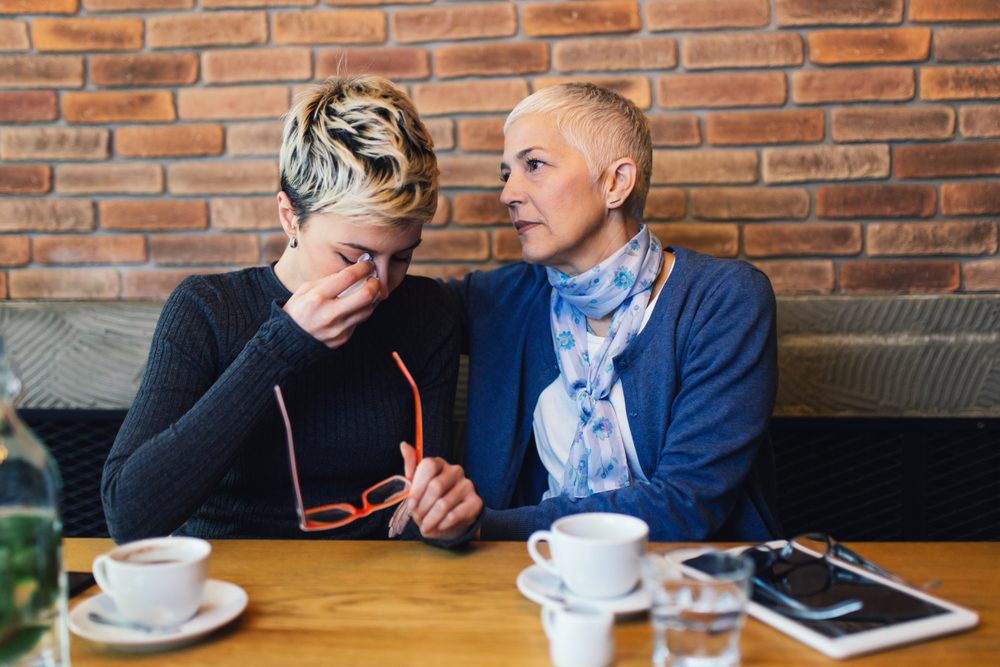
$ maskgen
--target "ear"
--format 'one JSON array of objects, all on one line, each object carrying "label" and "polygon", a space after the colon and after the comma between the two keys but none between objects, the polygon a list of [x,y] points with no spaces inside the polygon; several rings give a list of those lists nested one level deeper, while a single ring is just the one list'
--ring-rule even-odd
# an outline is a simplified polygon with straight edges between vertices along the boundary
[{"label": "ear", "polygon": [[279,219],[285,233],[290,237],[295,236],[298,232],[298,220],[291,202],[287,194],[282,191],[277,193],[277,202]]},{"label": "ear", "polygon": [[609,210],[620,208],[628,198],[636,184],[637,172],[636,163],[630,158],[620,158],[610,165],[606,172],[606,205]]}]

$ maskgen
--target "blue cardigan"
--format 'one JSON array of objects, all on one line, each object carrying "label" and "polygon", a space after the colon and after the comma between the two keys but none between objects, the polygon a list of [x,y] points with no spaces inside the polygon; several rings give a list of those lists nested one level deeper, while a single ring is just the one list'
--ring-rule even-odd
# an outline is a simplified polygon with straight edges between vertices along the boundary
[{"label": "blue cardigan", "polygon": [[493,271],[473,273],[449,284],[464,309],[466,349],[470,356],[469,397],[464,466],[486,504],[482,519],[482,539],[526,539],[534,530],[545,529],[558,517],[577,512],[606,511],[637,515],[649,524],[651,541],[678,541],[720,538],[762,541],[781,532],[764,497],[771,459],[766,433],[777,386],[775,302],[767,276],[745,262],[712,258],[683,248],[670,248],[677,260],[645,328],[627,350],[614,359],[624,391],[630,427],[642,470],[649,481],[579,499],[564,496],[540,500],[548,481],[533,440],[532,418],[540,393],[559,376],[549,324],[550,287],[544,267],[517,263]]}]

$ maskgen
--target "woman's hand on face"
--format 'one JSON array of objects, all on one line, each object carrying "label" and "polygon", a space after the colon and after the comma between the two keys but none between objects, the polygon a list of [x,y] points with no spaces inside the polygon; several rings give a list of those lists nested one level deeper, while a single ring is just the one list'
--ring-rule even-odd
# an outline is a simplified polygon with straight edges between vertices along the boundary
[{"label": "woman's hand on face", "polygon": [[[304,330],[331,349],[336,349],[348,341],[357,325],[368,319],[379,301],[387,296],[381,282],[371,276],[374,266],[369,262],[359,262],[336,273],[316,280],[303,283],[292,295],[282,309]],[[363,280],[368,276],[361,288],[341,298],[337,296],[359,281]]]},{"label": "woman's hand on face", "polygon": [[417,465],[415,449],[410,445],[402,442],[401,449],[403,455],[405,476],[411,480],[410,494],[405,502],[409,504],[411,517],[425,538],[447,540],[461,536],[476,521],[483,509],[483,502],[476,492],[473,483],[465,475],[462,466],[451,464],[439,457],[426,457]]}]

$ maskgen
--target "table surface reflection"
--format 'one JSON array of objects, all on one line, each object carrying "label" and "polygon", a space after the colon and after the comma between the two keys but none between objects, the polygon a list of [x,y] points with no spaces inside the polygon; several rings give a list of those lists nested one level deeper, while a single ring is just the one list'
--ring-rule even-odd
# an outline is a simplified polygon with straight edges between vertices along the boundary
[{"label": "table surface reflection", "polygon": [[[110,665],[199,665],[252,667],[258,665],[447,665],[548,666],[547,643],[539,621],[539,607],[519,594],[515,584],[518,573],[532,563],[523,543],[480,542],[461,552],[451,552],[412,542],[214,540],[210,577],[240,584],[249,594],[249,605],[241,618],[191,646],[153,654],[128,654],[73,636],[72,661],[75,666]],[[851,667],[882,665],[922,666],[999,664],[1000,658],[1000,543],[854,543],[859,552],[913,582],[941,580],[934,594],[979,612],[981,626],[969,632],[850,660]],[[834,661],[752,618],[746,625],[741,645],[744,667],[771,665],[834,665]],[[648,620],[641,616],[618,622],[615,631],[618,666],[650,664],[652,641]],[[87,570],[96,555],[112,547],[110,540],[73,538],[64,541],[67,570]],[[96,587],[71,602],[71,606],[98,592]],[[651,550],[679,546],[653,544]]]}]

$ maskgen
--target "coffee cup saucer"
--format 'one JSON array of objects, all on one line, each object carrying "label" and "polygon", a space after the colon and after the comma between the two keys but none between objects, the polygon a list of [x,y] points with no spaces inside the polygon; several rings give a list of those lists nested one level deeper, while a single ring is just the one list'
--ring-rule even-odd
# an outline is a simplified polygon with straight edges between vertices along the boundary
[{"label": "coffee cup saucer", "polygon": [[[164,650],[185,645],[227,624],[242,613],[248,602],[247,593],[237,584],[211,579],[206,582],[203,600],[197,613],[191,619],[174,628],[161,631],[119,626],[113,623],[120,619],[117,608],[110,597],[102,593],[86,599],[77,604],[69,613],[69,627],[73,633],[83,638],[106,645],[118,650],[132,652],[148,652]],[[107,620],[100,622],[94,618]]]},{"label": "coffee cup saucer", "polygon": [[651,606],[651,593],[641,580],[634,590],[622,596],[602,599],[575,595],[565,587],[560,579],[538,564],[534,564],[521,571],[517,578],[517,589],[527,598],[541,605],[552,604],[575,604],[588,606],[609,612],[617,616],[624,616],[646,612]]}]

